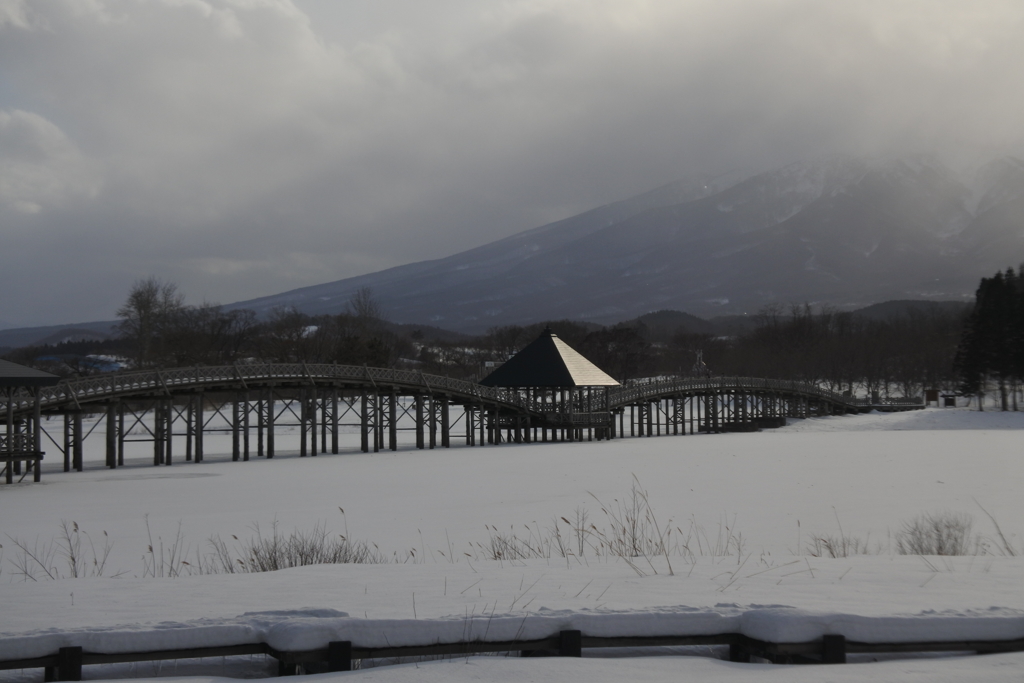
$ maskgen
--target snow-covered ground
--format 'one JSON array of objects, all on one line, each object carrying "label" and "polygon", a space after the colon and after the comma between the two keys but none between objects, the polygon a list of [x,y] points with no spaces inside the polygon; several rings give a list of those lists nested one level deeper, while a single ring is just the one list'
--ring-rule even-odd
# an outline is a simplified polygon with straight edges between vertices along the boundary
[{"label": "snow-covered ground", "polygon": [[[91,649],[147,649],[266,639],[301,650],[343,638],[367,645],[416,641],[424,632],[461,634],[471,628],[523,638],[577,626],[590,634],[736,632],[772,640],[807,641],[830,631],[858,641],[1024,637],[1024,560],[1004,556],[990,513],[1015,551],[1022,551],[1024,468],[1019,456],[1024,414],[931,409],[918,412],[810,419],[759,433],[623,439],[609,442],[491,446],[365,454],[349,452],[302,459],[292,456],[232,463],[217,455],[198,465],[131,466],[112,471],[94,467],[83,473],[46,472],[42,483],[0,487],[0,606],[0,658],[32,655],[71,641]],[[283,533],[321,523],[406,560],[406,564],[317,566],[264,574],[145,578],[147,562],[167,551],[179,536],[188,561],[210,550],[209,537],[251,537],[257,524],[265,534],[275,520]],[[671,526],[693,555],[655,559],[634,563],[594,556],[506,561],[487,560],[484,549],[493,531],[543,535],[584,509],[595,526],[607,527],[606,509],[628,501],[638,481],[662,527]],[[536,680],[665,680],[687,673],[704,680],[786,679],[802,680],[807,671],[667,657],[576,662],[479,658],[353,673],[370,680],[532,678]],[[76,524],[98,547],[108,538],[113,545],[103,578],[25,581],[18,571],[15,541],[39,549],[58,534],[62,519]],[[969,513],[989,554],[947,559],[896,555],[894,537],[907,519],[940,510]],[[830,679],[1008,680],[1024,663],[1018,654],[943,662],[917,660],[828,669]],[[810,555],[819,536],[854,538],[871,554],[833,559]],[[130,676],[151,671],[113,667],[89,675]],[[227,451],[227,440],[208,439],[208,452]],[[0,680],[31,680],[37,672],[3,674]],[[104,439],[89,437],[93,463]],[[55,572],[68,573],[59,552],[51,563]],[[234,667],[235,675],[254,675],[250,669]]]}]

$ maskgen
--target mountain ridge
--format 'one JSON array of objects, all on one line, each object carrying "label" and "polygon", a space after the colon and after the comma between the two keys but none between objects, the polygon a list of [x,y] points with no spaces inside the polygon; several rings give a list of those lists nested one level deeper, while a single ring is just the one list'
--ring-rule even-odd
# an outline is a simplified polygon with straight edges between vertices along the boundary
[{"label": "mountain ridge", "polygon": [[931,156],[875,161],[835,155],[753,174],[681,181],[446,257],[229,305],[264,312],[287,305],[312,314],[339,312],[356,289],[369,286],[395,321],[436,325],[462,332],[480,332],[496,324],[527,324],[542,319],[566,318],[608,324],[663,309],[684,310],[701,317],[752,314],[767,304],[826,303],[845,310],[893,299],[969,299],[980,278],[1024,259],[1024,161],[1010,157],[994,160],[968,175],[956,173]]}]

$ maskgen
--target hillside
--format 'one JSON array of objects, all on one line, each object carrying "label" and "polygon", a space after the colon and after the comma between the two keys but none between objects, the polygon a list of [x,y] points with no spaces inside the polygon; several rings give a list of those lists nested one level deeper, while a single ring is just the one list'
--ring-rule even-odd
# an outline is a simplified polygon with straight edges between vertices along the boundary
[{"label": "hillside", "polygon": [[455,255],[234,304],[264,312],[278,306],[293,306],[310,313],[340,312],[355,289],[370,286],[395,322],[430,324],[459,331],[480,332],[496,324],[527,323],[544,319],[569,318],[607,324],[666,309],[683,310],[700,317],[753,314],[766,304],[828,303],[847,310],[893,299],[968,300],[979,278],[1024,260],[1024,161],[1000,159],[968,175],[957,174],[930,157],[873,163],[849,157],[832,157],[761,173],[737,182],[733,177],[674,184]]}]

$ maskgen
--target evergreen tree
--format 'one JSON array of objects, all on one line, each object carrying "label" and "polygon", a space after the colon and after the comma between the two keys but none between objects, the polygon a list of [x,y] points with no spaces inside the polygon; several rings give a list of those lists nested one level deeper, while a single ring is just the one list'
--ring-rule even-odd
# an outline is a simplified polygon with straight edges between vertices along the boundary
[{"label": "evergreen tree", "polygon": [[1021,343],[1024,338],[1024,298],[1021,277],[1011,268],[990,278],[983,278],[976,292],[974,308],[965,324],[956,356],[955,363],[962,393],[981,394],[987,379],[995,379],[998,383],[1003,411],[1008,409],[1008,384],[1019,380],[1024,369],[1024,353],[1021,349]]}]

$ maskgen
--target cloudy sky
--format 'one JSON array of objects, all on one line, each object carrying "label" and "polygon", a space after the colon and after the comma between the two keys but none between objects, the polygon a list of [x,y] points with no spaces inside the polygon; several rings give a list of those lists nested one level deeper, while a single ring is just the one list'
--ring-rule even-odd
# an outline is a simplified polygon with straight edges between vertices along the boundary
[{"label": "cloudy sky", "polygon": [[1024,130],[1024,4],[1017,0],[849,0],[284,0],[0,0],[0,320],[12,326],[110,319],[134,280],[151,275],[179,283],[189,300],[227,303],[450,254],[696,173],[762,168],[833,151],[876,156],[926,151],[966,164],[1021,148]]}]

